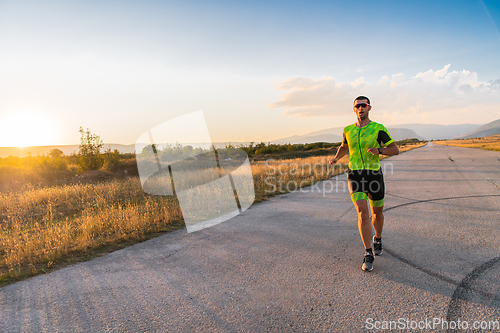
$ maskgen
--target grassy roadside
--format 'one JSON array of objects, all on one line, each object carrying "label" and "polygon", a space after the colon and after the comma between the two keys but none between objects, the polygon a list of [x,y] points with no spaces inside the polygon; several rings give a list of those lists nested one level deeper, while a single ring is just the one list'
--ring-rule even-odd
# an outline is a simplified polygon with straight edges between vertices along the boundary
[{"label": "grassy roadside", "polygon": [[495,151],[500,151],[500,135],[494,135],[481,138],[462,139],[452,140],[443,140],[433,141],[434,143],[444,145],[461,147],[476,148]]},{"label": "grassy roadside", "polygon": [[[21,190],[0,195],[0,286],[15,282],[32,276],[49,272],[79,262],[92,259],[115,250],[185,227],[178,201],[174,196],[152,196],[145,193],[137,176],[92,184],[78,184],[54,186],[26,187]],[[253,161],[251,165],[255,190],[255,203],[264,201],[273,196],[289,192],[329,178],[345,171],[348,157],[344,157],[334,169],[327,163],[334,155],[324,155],[304,158]],[[424,143],[401,146],[401,152],[421,147]]]},{"label": "grassy roadside", "polygon": [[33,188],[28,188],[22,191],[0,195],[0,218],[1,222],[0,243],[0,285],[59,268],[71,263],[96,257],[102,253],[150,238],[158,234],[181,228],[182,215],[177,200],[173,197],[159,197],[149,196],[143,192],[139,181],[137,177],[94,184],[81,184]]}]

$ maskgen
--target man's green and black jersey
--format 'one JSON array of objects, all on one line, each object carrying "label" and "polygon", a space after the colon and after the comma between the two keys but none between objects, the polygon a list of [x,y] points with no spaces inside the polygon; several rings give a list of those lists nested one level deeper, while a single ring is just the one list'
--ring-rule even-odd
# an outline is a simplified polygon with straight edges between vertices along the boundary
[{"label": "man's green and black jersey", "polygon": [[367,148],[380,148],[388,145],[394,141],[390,136],[386,128],[381,124],[372,121],[365,126],[360,128],[353,124],[344,128],[343,132],[345,136],[344,143],[348,145],[349,151],[349,170],[359,170],[363,169],[368,170],[379,170],[380,166],[379,155],[374,155],[367,151]]}]

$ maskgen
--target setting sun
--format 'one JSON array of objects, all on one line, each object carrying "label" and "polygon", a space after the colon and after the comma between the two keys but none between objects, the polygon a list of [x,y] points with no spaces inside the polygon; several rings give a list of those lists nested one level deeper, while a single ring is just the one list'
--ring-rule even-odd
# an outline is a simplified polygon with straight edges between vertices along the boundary
[{"label": "setting sun", "polygon": [[0,118],[0,146],[5,147],[16,147],[39,146],[50,145],[54,144],[57,136],[56,127],[53,120],[39,112],[29,111],[20,111],[7,114]]}]

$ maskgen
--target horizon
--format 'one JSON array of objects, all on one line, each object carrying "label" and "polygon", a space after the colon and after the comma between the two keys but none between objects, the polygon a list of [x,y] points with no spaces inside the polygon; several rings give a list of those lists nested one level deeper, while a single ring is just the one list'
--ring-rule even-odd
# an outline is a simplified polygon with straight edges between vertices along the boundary
[{"label": "horizon", "polygon": [[[277,141],[298,136],[299,137],[306,136],[306,135],[333,129],[340,129],[350,124],[347,125],[316,130],[309,132],[271,140],[259,141],[252,140],[248,141],[215,141],[211,143],[218,146],[229,144],[242,144],[246,146],[251,143],[257,144],[261,143],[280,144],[288,144],[285,142],[281,142],[277,143]],[[9,149],[14,150],[19,150],[21,151],[29,149],[53,148],[62,147],[78,147],[81,143],[72,143],[68,144],[58,144],[35,146],[0,146],[0,151]],[[389,126],[388,129],[393,128],[408,129],[398,126],[413,125],[447,126],[452,126],[471,125],[480,127],[487,124],[472,124],[468,123],[447,125],[437,124],[430,124],[415,123],[411,124],[404,124]],[[103,146],[100,150],[104,150],[113,146],[135,147],[138,144],[146,145],[150,144],[145,142],[127,143],[103,142]],[[196,141],[191,143],[181,144],[182,145],[197,145]],[[332,133],[330,134],[334,135],[336,134]],[[26,153],[30,153],[28,150]]]},{"label": "horizon", "polygon": [[[496,65],[500,54],[500,3],[488,0],[402,3],[395,1],[355,4],[337,1],[236,3],[223,0],[208,3],[200,1],[139,2],[131,1],[89,3],[56,0],[49,3],[28,1],[0,2],[0,88],[4,92],[0,101],[0,147],[72,145],[79,141],[78,127],[88,128],[105,142],[133,143],[149,129],[180,116],[202,110],[213,142],[265,142],[353,123],[352,102],[357,95],[369,96],[373,107],[371,119],[389,127],[401,124],[485,124],[497,119],[500,112],[500,68]],[[370,14],[359,19],[359,8]]]}]

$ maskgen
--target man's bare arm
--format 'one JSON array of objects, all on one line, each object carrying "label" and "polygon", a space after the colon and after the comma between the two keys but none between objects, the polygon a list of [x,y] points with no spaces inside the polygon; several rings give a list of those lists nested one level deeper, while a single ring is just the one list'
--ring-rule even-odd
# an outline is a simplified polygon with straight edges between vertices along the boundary
[{"label": "man's bare arm", "polygon": [[388,147],[380,148],[381,152],[379,153],[379,148],[368,148],[367,150],[371,152],[373,155],[377,155],[379,154],[383,155],[388,156],[398,155],[399,153],[399,149],[396,144],[397,143],[392,142],[392,143],[387,146]]},{"label": "man's bare arm", "polygon": [[338,149],[336,154],[334,158],[332,158],[329,162],[332,166],[338,162],[348,151],[348,146],[345,142],[345,134],[344,132],[343,137],[342,143],[341,145]]}]

